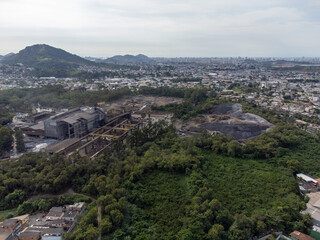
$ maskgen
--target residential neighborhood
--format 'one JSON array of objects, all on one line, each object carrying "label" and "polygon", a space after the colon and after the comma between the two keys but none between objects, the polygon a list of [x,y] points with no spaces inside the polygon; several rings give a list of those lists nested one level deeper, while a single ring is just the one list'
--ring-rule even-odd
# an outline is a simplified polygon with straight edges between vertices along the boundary
[{"label": "residential neighborhood", "polygon": [[38,213],[30,215],[28,214],[12,218],[7,219],[0,223],[0,240],[61,240],[64,233],[67,232],[71,232],[74,228],[77,221],[77,216],[85,212],[85,202],[79,202],[74,204],[56,207],[52,207],[48,213]]}]

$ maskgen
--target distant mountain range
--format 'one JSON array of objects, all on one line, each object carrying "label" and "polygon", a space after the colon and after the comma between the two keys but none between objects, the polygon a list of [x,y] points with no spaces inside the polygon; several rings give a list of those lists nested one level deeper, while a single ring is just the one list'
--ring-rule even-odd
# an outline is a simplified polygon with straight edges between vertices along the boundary
[{"label": "distant mountain range", "polygon": [[12,53],[4,56],[0,56],[1,63],[8,64],[16,64],[20,63],[26,66],[33,67],[41,69],[68,69],[75,68],[81,65],[100,65],[104,63],[111,64],[151,64],[155,62],[154,60],[144,55],[140,54],[135,56],[131,55],[120,56],[120,55],[109,58],[104,60],[90,57],[83,58],[60,49],[44,44],[36,44],[38,45],[29,46],[15,54]]},{"label": "distant mountain range", "polygon": [[84,59],[95,62],[101,62],[104,60],[101,58],[89,57],[88,55],[88,57],[84,57]]},{"label": "distant mountain range", "polygon": [[8,57],[14,55],[14,53],[10,53],[5,55],[3,56],[4,55],[0,55],[0,62],[3,58]]},{"label": "distant mountain range", "polygon": [[108,63],[121,64],[140,64],[138,63],[147,64],[151,64],[156,62],[152,59],[142,54],[140,54],[135,56],[133,55],[128,55],[120,56],[122,55],[117,55],[113,57],[104,60],[102,61]]},{"label": "distant mountain range", "polygon": [[71,54],[61,49],[55,48],[48,45],[42,44],[36,44],[38,45],[29,46],[15,54],[3,57],[0,63],[9,64],[14,64],[21,63],[27,66],[41,68],[71,68],[76,67],[80,65],[93,65],[94,63],[90,61],[73,54]]}]

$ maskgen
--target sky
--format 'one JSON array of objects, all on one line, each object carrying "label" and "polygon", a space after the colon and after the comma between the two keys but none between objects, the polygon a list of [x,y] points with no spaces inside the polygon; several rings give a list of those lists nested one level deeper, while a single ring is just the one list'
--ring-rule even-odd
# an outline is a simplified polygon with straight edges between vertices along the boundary
[{"label": "sky", "polygon": [[4,55],[10,52],[17,52],[27,46],[40,43],[48,44],[81,56],[106,57],[121,54],[145,54],[152,57],[296,57],[320,57],[320,0],[0,0],[0,54]]}]

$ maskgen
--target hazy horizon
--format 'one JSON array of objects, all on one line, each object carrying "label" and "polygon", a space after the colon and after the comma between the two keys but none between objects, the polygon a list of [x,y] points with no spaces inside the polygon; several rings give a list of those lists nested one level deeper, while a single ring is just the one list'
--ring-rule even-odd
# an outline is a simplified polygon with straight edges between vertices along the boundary
[{"label": "hazy horizon", "polygon": [[320,1],[314,0],[301,1],[297,0],[264,0],[260,1],[248,0],[228,0],[224,1],[212,0],[166,0],[162,1],[150,0],[120,0],[109,2],[101,0],[71,0],[67,1],[59,0],[54,1],[42,0],[0,0],[0,54],[4,55],[10,52],[16,53],[27,46],[43,43],[59,48],[80,56],[100,57],[104,58],[119,55],[131,54],[136,55],[141,53],[151,57],[276,57],[284,58],[297,57],[320,57],[320,14]]},{"label": "hazy horizon", "polygon": [[30,45],[26,46],[19,50],[15,52],[1,53],[0,51],[0,56],[4,56],[8,54],[16,54],[20,51],[26,49],[24,48],[36,45],[46,45],[69,52],[70,54],[74,54],[83,58],[89,58],[104,59],[116,56],[133,55],[135,56],[140,54],[145,55],[151,58],[201,58],[205,59],[208,58],[240,58],[261,59],[265,58],[280,59],[299,59],[303,58],[310,59],[315,59],[320,58],[320,56],[289,56],[291,57],[285,56],[234,56],[151,56],[144,53],[133,53],[135,54],[128,53],[118,54],[107,56],[99,56],[81,55],[74,52],[69,51],[66,49],[44,43],[37,43]]},{"label": "hazy horizon", "polygon": [[[54,46],[44,43],[35,43],[37,44],[29,45],[31,46],[36,45],[49,45],[49,46],[64,50],[70,53],[70,54],[74,54],[83,58],[89,58],[104,59],[120,55],[120,56],[129,55],[133,55],[135,56],[140,54],[145,55],[151,58],[173,58],[171,59],[178,58],[191,58],[189,59],[196,58],[202,59],[211,58],[240,58],[261,59],[265,58],[280,59],[299,59],[303,58],[310,59],[316,58],[314,59],[320,58],[320,57],[316,56],[312,57],[304,56],[294,56],[290,57],[284,56],[250,56],[252,57],[244,56],[219,56],[221,57],[213,56],[172,56],[168,57],[164,56],[150,56],[146,54],[142,53],[132,54],[128,53],[111,55],[109,56],[97,56],[83,55],[83,56],[73,52],[71,52],[65,49]],[[0,53],[1,56],[5,56],[5,55],[14,53],[15,54],[24,49],[24,48],[23,48],[16,52],[2,53]],[[28,47],[30,46],[26,46],[24,47]]]}]

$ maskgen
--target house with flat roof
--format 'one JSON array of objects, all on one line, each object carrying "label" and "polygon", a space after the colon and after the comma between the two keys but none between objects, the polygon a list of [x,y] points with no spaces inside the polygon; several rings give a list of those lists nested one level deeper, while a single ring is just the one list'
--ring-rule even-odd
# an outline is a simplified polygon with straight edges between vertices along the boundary
[{"label": "house with flat roof", "polygon": [[18,240],[40,240],[41,238],[41,232],[37,231],[23,231],[25,232],[21,232],[18,236]]},{"label": "house with flat roof", "polygon": [[8,240],[12,239],[15,233],[16,232],[21,228],[22,224],[21,220],[17,219],[7,219],[0,223],[0,240]]}]

